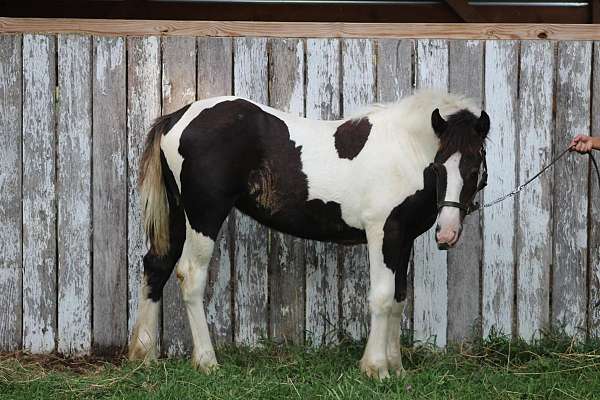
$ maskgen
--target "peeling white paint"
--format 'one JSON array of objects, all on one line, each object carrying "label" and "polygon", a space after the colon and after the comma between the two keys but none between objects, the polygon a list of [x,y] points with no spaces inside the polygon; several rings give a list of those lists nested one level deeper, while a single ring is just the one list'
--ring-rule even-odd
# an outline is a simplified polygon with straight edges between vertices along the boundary
[{"label": "peeling white paint", "polygon": [[[566,334],[581,336],[586,327],[587,255],[587,216],[588,202],[588,181],[587,176],[588,160],[583,157],[567,157],[555,168],[554,213],[554,241],[553,306],[552,314],[554,322],[565,323]],[[558,43],[558,72],[556,106],[555,154],[566,148],[574,134],[590,132],[590,93],[592,54],[591,42],[568,42]]]},{"label": "peeling white paint", "polygon": [[46,353],[55,350],[56,328],[55,308],[56,304],[55,269],[56,251],[54,234],[56,221],[55,207],[55,176],[54,120],[55,67],[54,63],[55,41],[53,36],[27,34],[23,36],[23,222],[23,348],[35,353]]},{"label": "peeling white paint", "polygon": [[[518,43],[513,41],[486,41],[485,58],[485,108],[487,113],[493,117],[487,145],[487,159],[490,183],[484,191],[484,201],[490,201],[512,190],[516,183],[516,173],[515,169],[517,136],[516,125],[517,108],[516,97],[517,93]],[[484,210],[483,244],[484,248],[483,269],[483,319],[482,323],[484,336],[488,336],[493,328],[507,335],[512,334],[514,264],[515,260],[514,251],[515,219],[514,210],[515,200],[512,198]]]},{"label": "peeling white paint", "polygon": [[[549,272],[552,256],[551,227],[552,174],[546,174],[535,181],[518,196],[518,225],[517,260],[518,264],[517,289],[518,312],[517,319],[517,334],[527,340],[538,337],[549,322]],[[550,162],[552,151],[552,135],[553,125],[552,116],[554,65],[554,46],[552,42],[542,41],[530,41],[521,43],[521,58],[519,114],[519,142],[520,156],[518,161],[519,183],[523,183]]]},{"label": "peeling white paint", "polygon": [[58,80],[60,97],[58,111],[58,207],[59,211],[58,244],[58,352],[69,355],[87,354],[91,349],[91,151],[91,39],[86,36],[58,35]]}]

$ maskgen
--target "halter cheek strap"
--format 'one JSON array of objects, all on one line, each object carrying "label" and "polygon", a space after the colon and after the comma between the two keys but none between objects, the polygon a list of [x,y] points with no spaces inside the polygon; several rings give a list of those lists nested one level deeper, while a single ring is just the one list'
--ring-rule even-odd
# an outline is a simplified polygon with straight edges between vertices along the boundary
[{"label": "halter cheek strap", "polygon": [[445,188],[441,190],[440,174],[444,167],[438,163],[433,163],[432,165],[437,177],[436,188],[436,198],[438,211],[444,207],[453,207],[464,211],[467,216],[480,208],[479,203],[473,201],[478,192],[484,189],[487,185],[488,174],[485,149],[481,149],[482,161],[482,167],[483,167],[481,179],[478,184],[477,188],[472,197],[467,204],[452,201],[440,200],[440,193],[446,191]]}]

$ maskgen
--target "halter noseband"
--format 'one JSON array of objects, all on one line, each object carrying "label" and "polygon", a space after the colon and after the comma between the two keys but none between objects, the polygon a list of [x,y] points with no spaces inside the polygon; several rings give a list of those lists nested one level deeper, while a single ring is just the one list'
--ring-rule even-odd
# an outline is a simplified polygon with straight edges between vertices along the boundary
[{"label": "halter noseband", "polygon": [[452,207],[457,208],[463,211],[468,215],[479,209],[481,204],[473,201],[478,192],[484,189],[487,185],[488,174],[487,170],[486,153],[484,148],[481,151],[483,169],[481,179],[478,184],[477,188],[473,195],[467,204],[452,201],[440,200],[440,182],[438,172],[444,166],[439,163],[433,163],[434,169],[438,178],[436,184],[436,199],[438,212],[444,207]]}]

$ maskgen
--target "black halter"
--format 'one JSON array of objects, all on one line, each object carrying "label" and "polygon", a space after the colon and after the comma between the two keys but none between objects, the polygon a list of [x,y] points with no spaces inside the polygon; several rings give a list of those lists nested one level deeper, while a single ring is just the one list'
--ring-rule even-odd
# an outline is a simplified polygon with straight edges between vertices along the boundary
[{"label": "black halter", "polygon": [[443,207],[451,207],[458,208],[463,211],[468,215],[479,209],[481,204],[473,201],[478,192],[484,189],[487,185],[488,174],[487,170],[486,153],[484,148],[481,151],[483,169],[481,179],[478,184],[477,188],[473,195],[469,200],[467,204],[451,201],[440,200],[440,193],[447,190],[441,188],[441,181],[439,178],[440,171],[444,168],[442,164],[438,163],[432,163],[437,176],[436,183],[436,199],[438,212]]}]

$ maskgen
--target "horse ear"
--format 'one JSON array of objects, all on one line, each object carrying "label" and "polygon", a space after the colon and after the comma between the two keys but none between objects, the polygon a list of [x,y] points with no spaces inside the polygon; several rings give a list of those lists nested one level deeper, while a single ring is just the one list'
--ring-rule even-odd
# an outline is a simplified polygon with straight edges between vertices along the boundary
[{"label": "horse ear", "polygon": [[478,133],[484,138],[486,137],[489,131],[490,127],[490,119],[488,115],[485,111],[482,111],[480,116],[477,121],[476,124],[475,128]]},{"label": "horse ear", "polygon": [[445,131],[447,126],[447,123],[440,114],[439,109],[436,108],[433,112],[431,116],[431,123],[434,131],[438,137],[442,135]]}]

